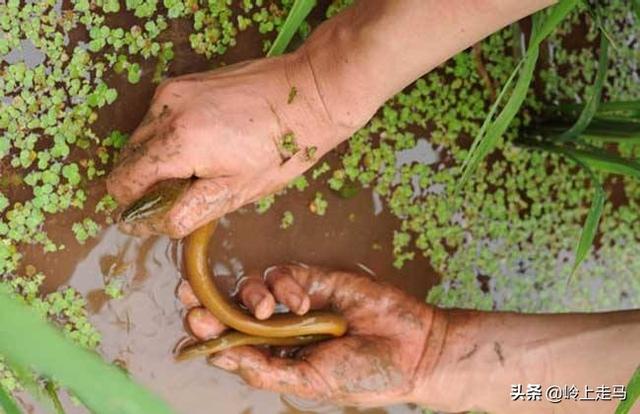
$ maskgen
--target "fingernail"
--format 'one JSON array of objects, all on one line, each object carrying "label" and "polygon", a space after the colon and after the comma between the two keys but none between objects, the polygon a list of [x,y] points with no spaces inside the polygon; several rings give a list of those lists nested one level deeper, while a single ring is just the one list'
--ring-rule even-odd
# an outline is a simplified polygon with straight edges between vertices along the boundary
[{"label": "fingernail", "polygon": [[293,295],[288,298],[290,308],[292,312],[298,313],[300,310],[302,303],[302,299],[297,295]]},{"label": "fingernail", "polygon": [[272,273],[277,270],[278,266],[271,266],[267,268],[266,268],[263,273],[263,279],[266,280],[269,276]]},{"label": "fingernail", "polygon": [[263,272],[263,279],[266,280],[274,275],[281,274],[289,273],[289,269],[287,268],[288,267],[275,265],[268,268]]},{"label": "fingernail", "polygon": [[310,300],[308,296],[304,296],[296,309],[296,313],[300,315],[304,314],[309,310],[310,306]]},{"label": "fingernail", "polygon": [[263,299],[263,295],[258,292],[254,292],[249,295],[248,300],[250,308],[255,312],[258,308]]},{"label": "fingernail", "polygon": [[210,364],[219,368],[229,371],[233,371],[238,369],[238,364],[235,359],[224,354],[219,354],[221,355],[216,355],[208,359]]},{"label": "fingernail", "polygon": [[268,297],[263,297],[254,309],[254,314],[256,318],[262,320],[266,319],[270,316],[271,316],[272,307],[270,306],[270,302]]}]

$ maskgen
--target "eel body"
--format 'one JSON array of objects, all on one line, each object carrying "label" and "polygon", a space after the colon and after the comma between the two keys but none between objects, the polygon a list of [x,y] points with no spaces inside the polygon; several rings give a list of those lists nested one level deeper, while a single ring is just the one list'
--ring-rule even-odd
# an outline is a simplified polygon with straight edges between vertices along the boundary
[{"label": "eel body", "polygon": [[[216,338],[182,348],[176,358],[182,360],[201,355],[209,355],[232,347],[247,345],[301,346],[329,338],[343,335],[347,329],[346,319],[336,313],[321,311],[311,311],[304,315],[296,315],[291,313],[277,314],[266,320],[258,320],[237,305],[229,301],[216,287],[209,265],[208,254],[210,242],[215,231],[217,219],[197,229],[184,239],[183,253],[185,268],[185,278],[190,284],[197,299],[207,309],[221,322],[234,330],[225,333]],[[168,211],[173,203],[188,186],[190,180],[172,180],[158,184],[148,191],[146,195],[131,205],[121,216],[121,220],[128,223],[147,220],[157,220]]]}]

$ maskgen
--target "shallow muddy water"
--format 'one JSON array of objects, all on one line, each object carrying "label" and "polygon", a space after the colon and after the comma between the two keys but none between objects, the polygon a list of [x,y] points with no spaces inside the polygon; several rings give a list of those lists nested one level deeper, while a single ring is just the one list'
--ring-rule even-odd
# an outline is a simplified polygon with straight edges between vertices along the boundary
[{"label": "shallow muddy water", "polygon": [[[362,411],[319,405],[249,388],[234,376],[208,366],[203,359],[179,363],[173,362],[172,349],[186,335],[183,325],[183,310],[176,298],[175,291],[181,275],[181,241],[172,241],[165,237],[133,238],[122,233],[113,225],[103,231],[97,241],[81,247],[69,239],[66,251],[54,256],[43,256],[30,252],[28,262],[48,271],[50,290],[57,284],[71,284],[88,298],[92,321],[104,337],[99,350],[106,359],[125,366],[134,377],[162,396],[180,413],[272,413],[335,412],[400,413],[421,412],[417,407],[404,406]],[[212,248],[212,263],[221,287],[230,287],[243,272],[261,269],[268,265],[292,260],[369,272],[422,299],[437,279],[424,259],[413,260],[401,272],[392,268],[390,246],[394,221],[385,211],[377,211],[370,192],[364,191],[348,201],[329,196],[329,209],[325,217],[318,217],[307,211],[308,193],[293,193],[282,197],[267,214],[258,215],[249,208],[225,217],[218,228]],[[103,291],[104,279],[119,278],[125,283],[125,295],[122,299],[109,300]],[[74,218],[70,216],[58,218],[50,232],[64,238]],[[281,212],[287,209],[293,211],[297,222],[286,231],[279,228]]]},{"label": "shallow muddy water", "polygon": [[[201,414],[214,412],[226,414],[326,412],[331,413],[399,413],[422,412],[418,407],[400,406],[383,409],[361,410],[320,405],[249,388],[234,376],[206,365],[204,359],[179,363],[174,362],[172,352],[177,343],[186,336],[183,324],[183,311],[174,294],[181,276],[181,242],[159,237],[140,239],[125,235],[114,226],[105,226],[99,237],[79,246],[71,231],[71,225],[90,214],[95,204],[105,193],[104,182],[96,181],[87,187],[88,201],[85,210],[69,210],[48,220],[46,230],[54,241],[66,245],[65,249],[54,254],[43,254],[41,246],[22,246],[23,265],[33,265],[46,274],[45,292],[70,284],[87,298],[92,321],[103,337],[99,350],[106,359],[126,367],[133,376],[168,401],[178,413]],[[280,198],[267,214],[259,215],[250,206],[223,218],[212,243],[211,261],[220,287],[230,289],[236,280],[246,272],[259,271],[272,264],[294,261],[365,272],[393,284],[422,300],[438,278],[425,259],[418,257],[399,271],[392,267],[391,241],[397,222],[368,189],[349,199],[343,199],[314,183],[303,193],[293,190]],[[130,133],[144,116],[155,87],[150,81],[154,68],[152,62],[142,62],[143,78],[140,84],[133,86],[113,74],[106,80],[118,89],[119,97],[114,104],[102,110],[94,129],[99,136],[105,136],[115,129]],[[164,36],[175,43],[176,58],[168,72],[172,76],[215,68],[223,61],[228,64],[261,56],[261,39],[252,30],[239,34],[238,44],[222,58],[208,61],[192,52],[188,43],[189,23],[172,21]],[[327,214],[323,217],[311,214],[308,207],[317,189],[322,190],[329,203]],[[110,278],[119,278],[124,284],[124,297],[110,301],[102,289]],[[419,157],[433,163],[435,154],[424,144],[418,152],[404,155],[409,158]],[[288,210],[295,215],[295,224],[285,231],[280,228],[282,213]],[[118,15],[113,23],[128,26],[133,22],[130,16]],[[70,44],[82,39],[87,34],[75,32]],[[83,408],[68,406],[70,412],[86,412]],[[14,187],[14,197],[22,190]]]}]

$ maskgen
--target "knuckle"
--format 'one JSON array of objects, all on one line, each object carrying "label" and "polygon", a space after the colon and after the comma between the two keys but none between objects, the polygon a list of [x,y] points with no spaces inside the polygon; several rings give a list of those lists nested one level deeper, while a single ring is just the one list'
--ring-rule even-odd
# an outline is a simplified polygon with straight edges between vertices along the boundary
[{"label": "knuckle", "polygon": [[186,237],[194,228],[194,224],[197,218],[196,216],[197,212],[187,204],[177,204],[168,212],[166,214],[163,220],[164,233],[166,233],[171,239],[178,239]]},{"label": "knuckle", "polygon": [[106,185],[107,193],[113,197],[118,203],[122,203],[124,199],[124,193],[121,181],[112,173],[108,178],[107,176]]},{"label": "knuckle", "polygon": [[165,231],[168,236],[173,239],[181,239],[185,237],[190,233],[190,229],[182,223],[177,222],[173,221],[167,221],[165,227]]},{"label": "knuckle", "polygon": [[260,374],[254,371],[249,371],[244,377],[244,381],[249,385],[252,387],[257,388],[265,388],[266,384],[266,382]]}]

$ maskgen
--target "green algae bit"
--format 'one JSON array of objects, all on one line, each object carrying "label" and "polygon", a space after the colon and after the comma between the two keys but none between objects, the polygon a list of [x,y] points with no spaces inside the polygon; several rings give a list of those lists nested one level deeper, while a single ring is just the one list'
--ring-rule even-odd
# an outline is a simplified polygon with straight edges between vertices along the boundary
[{"label": "green algae bit", "polygon": [[[640,249],[637,236],[640,232],[640,184],[634,179],[593,171],[608,192],[615,188],[622,202],[604,201],[597,235],[599,248],[587,255],[569,286],[565,283],[574,261],[574,251],[597,188],[584,186],[591,176],[558,154],[526,150],[512,144],[550,104],[576,111],[590,95],[598,72],[597,43],[602,25],[615,45],[602,89],[602,108],[638,100],[640,89],[635,68],[640,58],[640,42],[627,42],[638,36],[638,1],[611,0],[596,25],[582,1],[545,40],[549,58],[537,71],[539,95],[529,89],[520,110],[502,136],[495,140],[488,161],[481,161],[463,188],[465,199],[453,193],[472,137],[476,137],[493,103],[469,51],[462,52],[391,99],[368,125],[351,138],[334,169],[323,163],[308,179],[323,180],[335,192],[352,184],[372,188],[399,222],[392,243],[398,268],[417,254],[425,255],[443,276],[442,283],[430,292],[428,300],[439,305],[526,311],[604,310],[640,306]],[[53,319],[63,320],[67,335],[85,346],[95,348],[100,336],[85,318],[84,299],[71,289],[41,298],[36,291],[44,275],[19,272],[25,266],[17,245],[36,244],[49,253],[64,248],[42,230],[49,216],[73,209],[93,208],[87,200],[87,185],[103,177],[126,137],[118,132],[101,138],[93,129],[104,107],[118,103],[119,95],[106,76],[112,72],[133,83],[164,79],[176,52],[167,34],[173,18],[189,22],[193,29],[187,38],[193,50],[207,58],[222,56],[235,45],[237,33],[255,27],[263,36],[264,52],[273,45],[273,34],[282,27],[295,0],[275,1],[268,6],[258,1],[244,0],[239,10],[232,9],[228,0],[193,8],[194,1],[131,0],[126,2],[73,0],[60,9],[56,0],[30,2],[0,1],[0,57],[3,61],[3,74],[0,78],[0,162],[11,167],[0,179],[0,270],[4,282]],[[521,57],[510,52],[520,50],[519,31],[508,28],[485,39],[478,47],[487,73],[496,86],[504,85]],[[432,165],[399,161],[398,152],[413,150],[424,137],[439,157]],[[640,152],[629,134],[610,137],[620,157],[638,159]],[[590,145],[602,146],[602,128],[612,121],[596,117],[586,131]],[[0,360],[0,384],[10,391],[20,387],[14,373]],[[96,223],[82,220],[74,227],[80,241],[97,233]],[[133,26],[119,25],[113,13],[127,11],[139,19]],[[35,59],[3,60],[7,54],[24,48],[34,52]],[[87,32],[86,45],[64,44],[71,33]],[[327,16],[334,15],[353,1],[334,0],[327,10]],[[114,200],[104,199],[94,209],[107,215],[115,210]],[[584,43],[566,41],[577,26],[585,29]],[[23,186],[28,192],[26,199],[16,199],[11,186]],[[307,192],[308,180],[301,176],[290,187]],[[257,205],[264,213],[276,200],[271,196]],[[310,31],[305,22],[296,32],[302,38]],[[555,131],[561,134],[570,124]],[[315,189],[307,195],[314,200]]]}]

